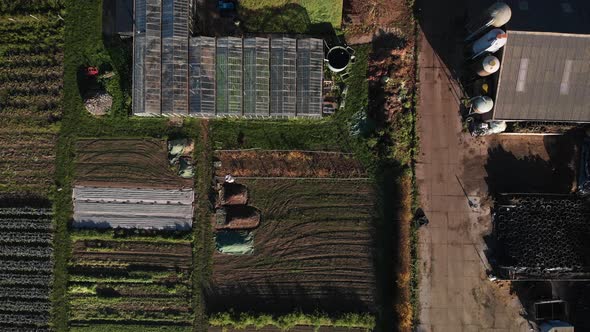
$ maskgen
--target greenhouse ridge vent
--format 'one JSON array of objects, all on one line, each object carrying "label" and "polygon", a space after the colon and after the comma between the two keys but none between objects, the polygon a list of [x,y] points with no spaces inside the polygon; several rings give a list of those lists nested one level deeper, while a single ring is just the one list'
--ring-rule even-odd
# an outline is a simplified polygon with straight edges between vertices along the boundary
[{"label": "greenhouse ridge vent", "polygon": [[132,90],[133,114],[139,116],[192,116],[205,117],[228,116],[259,117],[322,117],[322,95],[324,60],[324,44],[322,39],[310,38],[295,39],[281,36],[268,38],[254,37],[249,38],[190,36],[189,29],[190,4],[188,0],[135,0],[134,9],[135,22],[133,44],[133,85]]}]

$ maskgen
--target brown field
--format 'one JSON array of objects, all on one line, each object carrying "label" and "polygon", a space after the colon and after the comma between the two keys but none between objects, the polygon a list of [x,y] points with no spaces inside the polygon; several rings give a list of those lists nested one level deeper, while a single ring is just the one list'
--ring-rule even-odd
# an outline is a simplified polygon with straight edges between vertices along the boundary
[{"label": "brown field", "polygon": [[221,150],[214,153],[214,160],[221,162],[221,166],[215,169],[215,176],[224,176],[228,174],[239,177],[333,177],[359,178],[367,176],[365,169],[351,154],[335,152],[321,152],[264,150]]},{"label": "brown field", "polygon": [[254,253],[250,255],[236,256],[215,253],[211,283],[207,291],[208,310],[215,312],[228,310],[282,313],[298,309],[312,312],[317,309],[327,312],[374,312],[375,274],[373,267],[372,214],[375,195],[371,182],[363,180],[345,180],[323,179],[304,180],[298,179],[241,179],[240,182],[248,187],[250,196],[248,204],[261,210],[262,218],[261,224],[254,232]]},{"label": "brown field", "polygon": [[52,133],[26,132],[6,131],[0,129],[0,191],[25,192],[29,192],[37,194],[47,194],[54,182],[55,150],[56,135]]},{"label": "brown field", "polygon": [[76,184],[86,186],[117,187],[133,187],[171,189],[192,188],[193,180],[180,178],[169,164],[167,155],[168,151],[166,141],[154,139],[85,139],[77,141],[76,148],[77,152],[76,161]]}]

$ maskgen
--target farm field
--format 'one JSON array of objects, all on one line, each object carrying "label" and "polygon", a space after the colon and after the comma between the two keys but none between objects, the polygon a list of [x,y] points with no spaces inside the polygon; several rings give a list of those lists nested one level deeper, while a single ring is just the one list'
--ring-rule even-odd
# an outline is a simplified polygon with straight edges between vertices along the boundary
[{"label": "farm field", "polygon": [[[51,208],[35,208],[24,206],[20,204],[5,208],[5,204],[0,204],[0,330],[6,331],[12,329],[19,330],[49,331],[50,303],[49,298],[52,273],[52,261]],[[0,203],[4,203],[1,198]]]},{"label": "farm field", "polygon": [[326,177],[330,178],[341,177],[359,178],[368,176],[361,163],[351,154],[334,152],[283,150],[216,150],[214,154],[214,161],[218,161],[222,164],[215,168],[215,176],[224,176],[228,174],[239,177]]},{"label": "farm field", "polygon": [[0,24],[0,54],[2,61],[0,61],[0,107],[2,111],[0,115],[0,127],[6,128],[10,126],[24,127],[29,126],[45,126],[52,123],[61,118],[62,109],[63,45],[63,21],[59,20],[56,12],[35,13],[31,16],[24,14],[0,14],[0,20],[4,23]]},{"label": "farm field", "polygon": [[120,331],[138,331],[143,330],[141,325],[157,326],[162,331],[182,331],[171,326],[187,327],[192,324],[191,290],[190,277],[192,262],[192,247],[189,239],[176,238],[170,239],[148,234],[139,237],[131,234],[114,236],[110,233],[90,232],[74,232],[73,251],[69,266],[70,280],[68,290],[70,301],[70,322],[74,330],[85,331],[104,330],[112,324],[138,325],[138,329],[120,329]]},{"label": "farm field", "polygon": [[193,180],[179,177],[173,170],[168,161],[167,141],[155,139],[83,139],[77,141],[76,146],[77,154],[75,162],[76,185],[103,187],[132,187],[170,189],[192,188]]},{"label": "farm field", "polygon": [[0,129],[0,178],[0,192],[16,192],[20,191],[41,194],[47,194],[53,183],[53,175],[55,167],[55,153],[56,134],[49,132],[45,133],[33,131],[17,131],[9,129]]},{"label": "farm field", "polygon": [[238,179],[237,182],[246,186],[249,192],[249,205],[261,210],[262,218],[260,226],[253,231],[254,251],[251,255],[227,255],[216,252],[213,258],[213,273],[206,293],[209,312],[224,312],[232,308],[238,312],[255,312],[288,313],[298,309],[311,312],[318,310],[328,313],[345,312],[375,312],[375,273],[373,266],[372,214],[375,198],[373,186],[369,180],[323,179]]},{"label": "farm field", "polygon": [[53,124],[61,119],[62,112],[63,60],[63,21],[59,20],[57,15],[61,6],[60,2],[38,1],[5,1],[0,6],[0,83],[0,147],[0,192],[24,192],[48,194],[53,182],[56,137],[57,129]]}]

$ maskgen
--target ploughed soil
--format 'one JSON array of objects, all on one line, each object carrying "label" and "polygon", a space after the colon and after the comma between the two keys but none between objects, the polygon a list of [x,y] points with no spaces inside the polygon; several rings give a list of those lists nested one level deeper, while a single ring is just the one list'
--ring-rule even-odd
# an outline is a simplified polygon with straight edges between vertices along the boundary
[{"label": "ploughed soil", "polygon": [[371,182],[366,180],[298,179],[241,179],[242,183],[248,187],[250,195],[249,204],[258,208],[263,218],[258,228],[253,231],[254,241],[254,252],[249,255],[228,255],[215,252],[213,259],[213,273],[206,294],[207,308],[213,312],[226,311],[232,308],[236,311],[286,313],[299,309],[309,313],[318,310],[326,312],[375,312],[376,283],[373,256],[373,232],[372,222],[375,196]]},{"label": "ploughed soil", "polygon": [[360,162],[356,160],[352,154],[333,152],[314,152],[291,150],[293,151],[263,150],[220,150],[215,152],[215,160],[220,161],[222,166],[215,168],[215,176],[223,176],[230,174],[235,177],[335,177],[352,178],[367,177],[366,172]]},{"label": "ploughed soil", "polygon": [[169,166],[167,144],[165,140],[149,139],[83,139],[76,142],[76,157],[75,161],[76,185],[108,187],[118,187],[171,189],[192,188],[194,180],[181,178]]}]

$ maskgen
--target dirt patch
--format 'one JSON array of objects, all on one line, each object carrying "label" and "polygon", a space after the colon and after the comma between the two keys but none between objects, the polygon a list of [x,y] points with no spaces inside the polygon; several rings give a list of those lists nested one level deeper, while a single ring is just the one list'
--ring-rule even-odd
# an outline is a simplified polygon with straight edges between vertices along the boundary
[{"label": "dirt patch", "polygon": [[407,0],[344,0],[343,11],[343,27],[346,34],[346,39],[349,44],[359,44],[371,42],[375,33],[381,28],[397,27],[407,32],[411,31],[411,15],[410,10],[406,4]]},{"label": "dirt patch", "polygon": [[359,161],[354,158],[352,154],[332,152],[284,151],[272,150],[221,150],[215,152],[214,158],[218,161],[215,170],[215,176],[224,176],[228,174],[237,177],[343,177],[348,178],[367,177],[366,172]]},{"label": "dirt patch", "polygon": [[214,219],[214,228],[217,230],[226,230],[230,229],[235,230],[253,229],[259,226],[261,217],[259,210],[251,206],[245,205],[228,205],[220,208],[216,211],[216,215]]},{"label": "dirt patch", "polygon": [[579,150],[574,136],[497,136],[489,141],[488,158],[485,167],[487,173],[486,182],[491,193],[569,193],[574,189]]},{"label": "dirt patch", "polygon": [[247,204],[248,198],[248,191],[247,187],[241,184],[237,183],[231,183],[225,182],[222,184],[218,184],[218,197],[217,201],[215,205],[219,207],[223,205],[243,205]]}]

